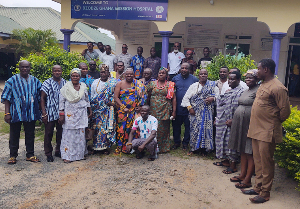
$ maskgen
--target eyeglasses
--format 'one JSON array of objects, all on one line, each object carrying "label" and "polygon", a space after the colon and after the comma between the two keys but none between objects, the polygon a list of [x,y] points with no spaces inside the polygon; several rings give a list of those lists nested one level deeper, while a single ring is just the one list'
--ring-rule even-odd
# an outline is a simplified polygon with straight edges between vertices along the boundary
[{"label": "eyeglasses", "polygon": [[179,48],[179,46],[174,45],[174,48]]},{"label": "eyeglasses", "polygon": [[127,47],[123,47],[121,48],[126,48],[127,50]]},{"label": "eyeglasses", "polygon": [[125,65],[117,65],[117,67],[123,67]]},{"label": "eyeglasses", "polygon": [[94,66],[97,64],[88,64]]}]

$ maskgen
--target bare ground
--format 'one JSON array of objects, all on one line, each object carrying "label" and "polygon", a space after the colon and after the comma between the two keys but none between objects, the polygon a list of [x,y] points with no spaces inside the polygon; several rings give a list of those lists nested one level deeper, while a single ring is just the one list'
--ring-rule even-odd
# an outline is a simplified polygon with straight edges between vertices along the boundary
[{"label": "bare ground", "polygon": [[160,155],[158,159],[153,162],[148,162],[146,158],[139,160],[133,157],[123,155],[119,156],[112,155],[107,156],[97,155],[91,156],[86,160],[65,164],[57,157],[53,163],[48,163],[43,153],[43,144],[40,140],[35,143],[36,155],[41,159],[41,163],[31,163],[25,161],[25,151],[24,140],[20,140],[20,147],[17,165],[7,165],[9,153],[8,144],[8,135],[2,135],[0,139],[0,186],[0,208],[165,208],[265,208],[275,209],[288,208],[299,208],[300,202],[299,193],[295,189],[297,183],[287,176],[285,170],[277,167],[271,195],[271,200],[261,205],[254,205],[249,200],[249,196],[244,195],[228,180],[233,175],[226,175],[221,172],[223,168],[212,165],[213,160],[197,156],[189,157],[182,157],[169,154]]}]

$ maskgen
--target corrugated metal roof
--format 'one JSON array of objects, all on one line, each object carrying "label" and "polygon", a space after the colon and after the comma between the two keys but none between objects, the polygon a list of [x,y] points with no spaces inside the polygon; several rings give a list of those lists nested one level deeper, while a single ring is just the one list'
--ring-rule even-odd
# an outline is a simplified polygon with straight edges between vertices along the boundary
[{"label": "corrugated metal roof", "polygon": [[[0,15],[11,19],[25,28],[29,28],[30,27],[37,30],[37,29],[42,30],[50,29],[55,32],[57,40],[63,40],[63,35],[60,30],[61,28],[61,17],[60,13],[55,10],[51,8],[33,7],[0,7]],[[115,40],[102,33],[98,30],[92,28],[84,24],[79,22],[77,23],[71,36],[71,41],[74,42],[89,42],[87,41],[97,42],[101,41],[104,44],[110,44],[113,50],[115,47]]]},{"label": "corrugated metal roof", "polygon": [[13,20],[7,17],[3,16],[0,15],[0,31],[1,33],[12,34],[12,30],[15,29],[24,29],[24,27],[23,27],[19,24]]}]

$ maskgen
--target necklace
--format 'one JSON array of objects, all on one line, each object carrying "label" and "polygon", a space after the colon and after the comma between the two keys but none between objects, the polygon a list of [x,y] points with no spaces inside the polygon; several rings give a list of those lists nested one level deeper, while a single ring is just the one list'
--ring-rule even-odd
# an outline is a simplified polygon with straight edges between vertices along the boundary
[{"label": "necklace", "polygon": [[97,94],[101,93],[99,92],[98,91],[98,87],[101,80],[102,79],[99,79],[96,89]]},{"label": "necklace", "polygon": [[158,82],[158,81],[157,79],[156,84],[158,89],[164,89],[167,83],[167,81],[165,81],[165,84],[161,87],[159,87]]}]

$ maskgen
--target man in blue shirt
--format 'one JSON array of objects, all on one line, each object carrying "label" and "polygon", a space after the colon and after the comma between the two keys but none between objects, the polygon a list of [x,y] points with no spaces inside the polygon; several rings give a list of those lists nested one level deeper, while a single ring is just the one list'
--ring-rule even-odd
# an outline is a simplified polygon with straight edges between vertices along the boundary
[{"label": "man in blue shirt", "polygon": [[47,161],[50,162],[54,161],[52,154],[53,148],[51,143],[53,135],[54,128],[56,125],[56,140],[55,157],[61,157],[60,151],[60,147],[62,135],[62,124],[59,124],[58,120],[59,118],[59,97],[60,89],[65,85],[66,81],[61,77],[62,73],[62,68],[58,65],[53,65],[52,71],[53,77],[48,79],[42,84],[41,91],[41,102],[42,116],[42,120],[45,125],[44,146],[45,155],[47,156]]},{"label": "man in blue shirt", "polygon": [[137,49],[137,55],[136,55],[133,57],[132,58],[131,66],[133,67],[134,71],[134,75],[135,79],[141,79],[143,74],[143,67],[145,60],[146,59],[142,56],[143,50],[143,49],[140,45]]},{"label": "man in blue shirt", "polygon": [[[88,92],[89,100],[93,99],[91,97],[91,86],[95,78],[94,79],[91,75],[87,74],[89,73],[87,64],[83,62],[79,64],[78,68],[81,69],[81,77],[79,82],[81,82],[85,83],[88,89]],[[91,60],[90,65],[95,63],[96,64],[93,60],[92,62]],[[100,72],[98,71],[97,71],[95,72],[99,73],[100,76]]]},{"label": "man in blue shirt", "polygon": [[25,133],[26,157],[26,161],[35,162],[39,162],[39,160],[34,154],[35,122],[40,119],[40,112],[39,108],[40,96],[41,82],[36,78],[30,75],[29,74],[31,67],[31,63],[25,60],[21,60],[19,64],[20,73],[15,75],[8,79],[5,85],[1,98],[1,102],[5,104],[5,116],[4,121],[10,124],[10,135],[9,140],[10,158],[7,164],[15,164],[18,154],[20,133],[21,129],[21,125],[23,124]]},{"label": "man in blue shirt", "polygon": [[173,130],[174,144],[172,148],[173,149],[177,149],[181,144],[181,127],[184,122],[185,129],[184,138],[182,142],[182,149],[186,151],[190,140],[190,122],[188,117],[189,113],[186,107],[181,107],[182,100],[189,87],[194,83],[200,81],[196,77],[190,74],[190,67],[191,67],[189,63],[182,63],[181,65],[180,74],[173,77],[172,82],[175,82],[176,94],[176,118],[173,122]]}]

